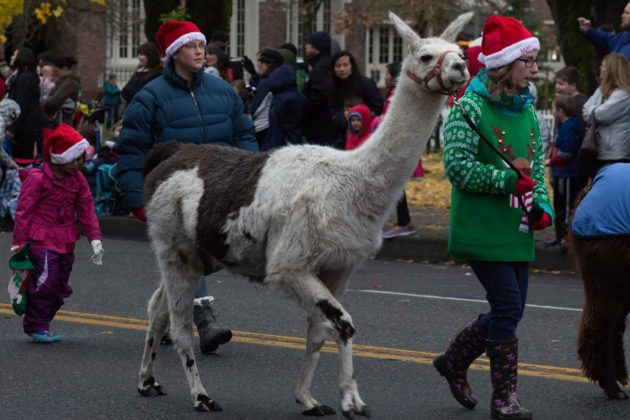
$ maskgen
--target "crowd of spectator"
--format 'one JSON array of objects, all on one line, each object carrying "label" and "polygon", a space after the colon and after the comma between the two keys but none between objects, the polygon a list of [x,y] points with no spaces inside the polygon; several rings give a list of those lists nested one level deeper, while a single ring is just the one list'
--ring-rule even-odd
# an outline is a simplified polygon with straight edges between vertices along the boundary
[{"label": "crowd of spectator", "polygon": [[[253,122],[259,150],[268,151],[289,144],[313,144],[345,149],[357,148],[375,130],[392,95],[400,67],[399,61],[387,65],[385,89],[381,93],[373,79],[363,76],[352,53],[341,50],[338,43],[327,32],[317,31],[308,36],[302,60],[298,47],[290,43],[260,49],[254,60],[246,56],[236,59],[229,57],[229,34],[216,30],[204,47],[204,72],[229,84],[242,100],[245,112]],[[578,91],[580,75],[575,67],[567,66],[556,73],[555,90],[559,96],[553,103],[553,114],[556,121],[554,133],[550,132],[543,119],[539,118],[554,193],[556,237],[548,246],[562,245],[566,229],[566,219],[576,194],[601,166],[613,162],[630,160],[629,142],[623,140],[630,135],[624,121],[630,117],[626,102],[630,96],[627,79],[630,54],[630,2],[621,16],[622,32],[614,34],[592,27],[590,19],[578,18],[578,26],[583,36],[605,55],[600,72],[601,85],[590,98]],[[77,61],[72,57],[45,52],[36,56],[28,47],[16,48],[2,72],[2,86],[5,98],[16,102],[20,111],[15,121],[6,125],[3,148],[11,164],[4,164],[4,181],[8,169],[39,165],[42,155],[44,130],[63,122],[77,128],[77,106],[81,97],[81,82],[76,70]],[[122,117],[125,109],[140,90],[163,73],[165,68],[159,46],[147,41],[138,47],[138,66],[130,79],[120,86],[115,74],[109,74],[105,82],[101,102],[104,113],[103,122],[107,130],[123,131]],[[99,140],[89,151],[86,175],[95,177],[101,164],[114,165],[116,158],[115,141],[118,135]],[[589,123],[597,124],[600,147],[597,156],[588,159],[580,153],[580,144]],[[398,222],[393,230],[385,233],[386,238],[413,234],[404,193],[398,206]],[[470,43],[466,55],[472,78],[482,66],[477,59],[482,44],[478,39]],[[107,182],[91,181],[96,196],[96,185],[113,185],[113,180],[106,175]],[[537,97],[535,86],[530,83],[533,98]],[[109,190],[102,192],[109,198],[115,191]],[[416,175],[423,173],[420,160]]]}]

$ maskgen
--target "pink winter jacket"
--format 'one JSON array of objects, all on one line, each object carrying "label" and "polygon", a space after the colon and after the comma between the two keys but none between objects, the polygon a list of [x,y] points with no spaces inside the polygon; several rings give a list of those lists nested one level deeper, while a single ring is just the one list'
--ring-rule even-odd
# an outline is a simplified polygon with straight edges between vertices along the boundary
[{"label": "pink winter jacket", "polygon": [[43,169],[35,168],[24,169],[20,171],[21,186],[15,220],[13,245],[22,245],[31,240],[33,249],[46,249],[61,253],[69,253],[73,251],[74,247],[80,236],[75,217],[75,212],[89,240],[102,239],[100,230],[94,207],[94,201],[86,181],[82,173],[78,171],[74,174],[61,179],[55,177],[49,164],[45,162]]}]

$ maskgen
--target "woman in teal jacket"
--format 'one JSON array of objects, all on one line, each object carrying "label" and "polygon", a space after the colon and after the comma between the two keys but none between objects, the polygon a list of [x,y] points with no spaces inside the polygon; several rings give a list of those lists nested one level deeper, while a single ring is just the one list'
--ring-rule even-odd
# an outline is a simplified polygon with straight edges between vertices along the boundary
[{"label": "woman in teal jacket", "polygon": [[[165,68],[163,74],[150,82],[134,96],[125,113],[122,130],[116,146],[118,157],[113,173],[121,190],[123,206],[131,210],[136,217],[145,221],[143,195],[144,178],[143,169],[146,155],[156,143],[172,141],[187,143],[225,145],[257,153],[258,148],[251,119],[245,114],[242,100],[227,82],[204,73],[203,68],[205,60],[205,37],[192,22],[168,20],[157,30],[156,39],[161,51]],[[232,332],[227,328],[218,326],[208,303],[214,300],[207,293],[205,281],[202,276],[195,298],[194,320],[199,332],[202,353],[208,353],[230,340]]]}]

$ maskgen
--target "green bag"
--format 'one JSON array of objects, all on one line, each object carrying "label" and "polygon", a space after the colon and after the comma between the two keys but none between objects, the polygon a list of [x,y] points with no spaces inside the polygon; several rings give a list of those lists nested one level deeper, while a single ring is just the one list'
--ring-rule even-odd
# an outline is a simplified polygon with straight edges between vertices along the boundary
[{"label": "green bag", "polygon": [[28,252],[32,243],[28,242],[13,255],[9,260],[9,267],[12,271],[8,287],[8,291],[14,312],[18,315],[22,315],[26,312],[27,302],[27,292],[28,286],[33,269],[33,265],[28,257]]}]

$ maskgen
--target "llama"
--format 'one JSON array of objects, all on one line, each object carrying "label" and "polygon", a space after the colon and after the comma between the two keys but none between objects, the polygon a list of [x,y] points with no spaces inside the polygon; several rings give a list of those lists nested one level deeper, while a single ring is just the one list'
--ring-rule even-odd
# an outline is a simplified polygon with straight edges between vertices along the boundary
[{"label": "llama", "polygon": [[201,411],[221,411],[220,405],[209,397],[201,382],[193,351],[192,317],[194,292],[200,276],[224,268],[266,285],[278,288],[297,300],[306,311],[308,324],[305,357],[294,394],[304,415],[322,416],[335,414],[335,410],[315,400],[310,390],[321,348],[327,338],[336,340],[339,349],[341,409],[345,417],[368,416],[370,411],[359,394],[353,368],[352,345],[355,329],[351,316],[340,303],[351,273],[367,258],[376,254],[382,243],[382,228],[391,204],[395,202],[414,168],[445,102],[445,95],[462,87],[469,77],[460,48],[452,42],[473,13],[462,14],[437,38],[423,39],[391,12],[390,18],[401,36],[408,42],[410,51],[402,66],[402,74],[389,112],[373,136],[359,148],[350,152],[312,145],[288,146],[266,154],[253,154],[225,147],[170,143],[156,146],[145,163],[145,197],[149,236],[161,274],[161,284],[150,299],[148,307],[149,323],[139,377],[138,391],[145,396],[166,394],[154,377],[154,363],[161,336],[170,319],[171,335],[184,367],[195,409]]},{"label": "llama", "polygon": [[599,171],[591,187],[581,192],[576,200],[577,206],[571,228],[568,233],[567,244],[583,283],[585,299],[578,333],[577,350],[585,375],[601,387],[609,399],[628,399],[628,395],[618,385],[628,385],[628,375],[625,358],[623,338],[626,326],[626,318],[630,312],[630,227],[630,190],[626,180],[630,178],[630,164],[617,163],[604,168]]}]

